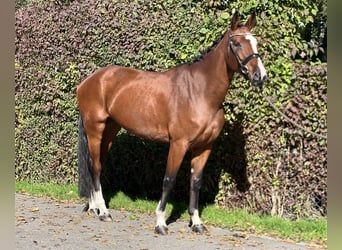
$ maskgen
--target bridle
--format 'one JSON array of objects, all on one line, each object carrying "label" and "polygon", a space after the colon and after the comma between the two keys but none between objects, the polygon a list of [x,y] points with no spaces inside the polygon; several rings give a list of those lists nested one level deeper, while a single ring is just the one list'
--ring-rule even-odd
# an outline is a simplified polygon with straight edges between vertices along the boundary
[{"label": "bridle", "polygon": [[[228,47],[228,63],[230,60],[230,52],[231,50],[236,59],[239,66],[240,71],[245,78],[248,79],[248,69],[246,66],[249,61],[254,58],[260,58],[260,55],[257,53],[253,53],[242,60],[241,59],[238,55],[234,49],[233,43],[231,39],[231,38],[235,36],[239,36],[254,35],[251,33],[237,33],[235,34],[229,34]],[[263,96],[272,108],[282,116],[283,118],[297,127],[315,136],[320,138],[327,139],[326,135],[319,134],[308,129],[302,126],[295,122],[277,108],[270,99],[270,98],[265,95],[262,91],[262,86],[259,86],[261,92]]]},{"label": "bridle", "polygon": [[248,69],[246,65],[248,64],[248,62],[254,58],[260,58],[260,55],[257,53],[253,53],[246,57],[245,59],[241,60],[241,59],[236,52],[233,47],[233,43],[231,39],[231,38],[235,36],[239,36],[254,35],[251,33],[238,33],[234,34],[229,34],[229,38],[228,55],[228,63],[230,59],[230,51],[232,51],[238,63],[241,74],[247,79],[248,79]]},{"label": "bridle", "polygon": [[[253,35],[250,33],[238,33],[234,34],[230,34],[229,36],[228,57],[228,62],[230,59],[230,50],[233,53],[238,63],[240,71],[245,78],[248,79],[248,69],[246,66],[249,61],[254,58],[260,58],[260,55],[257,53],[253,53],[242,60],[240,58],[234,49],[233,43],[231,39],[232,37],[236,36],[240,36]],[[279,113],[283,118],[297,127],[315,136],[320,138],[327,139],[326,135],[319,134],[308,129],[302,126],[295,122],[277,108],[272,102],[269,97],[266,96],[262,91],[262,86],[259,86],[262,94],[271,107],[275,109],[275,111]]]}]

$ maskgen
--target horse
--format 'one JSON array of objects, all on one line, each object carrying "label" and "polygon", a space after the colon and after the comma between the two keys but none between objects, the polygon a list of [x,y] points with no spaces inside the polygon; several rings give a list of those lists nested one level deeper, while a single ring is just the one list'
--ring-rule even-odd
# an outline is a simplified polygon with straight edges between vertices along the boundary
[{"label": "horse", "polygon": [[76,91],[80,116],[79,120],[78,153],[79,195],[88,199],[86,210],[95,213],[101,221],[113,221],[105,203],[101,188],[100,177],[102,168],[115,137],[121,128],[138,137],[160,142],[169,143],[169,149],[165,173],[162,185],[162,194],[156,209],[156,220],[155,233],[163,235],[168,234],[168,229],[165,218],[165,209],[168,197],[175,183],[177,173],[186,153],[191,152],[190,198],[188,210],[192,232],[203,233],[207,230],[200,218],[198,206],[203,170],[212,149],[213,143],[222,129],[225,122],[223,104],[229,86],[233,79],[234,73],[239,73],[253,85],[261,87],[268,78],[267,74],[257,50],[257,41],[251,32],[256,23],[256,14],[250,14],[245,24],[241,23],[239,13],[235,13],[232,17],[230,26],[218,41],[198,60],[173,67],[161,72],[147,71],[115,65],[106,66],[97,70],[79,84]]}]

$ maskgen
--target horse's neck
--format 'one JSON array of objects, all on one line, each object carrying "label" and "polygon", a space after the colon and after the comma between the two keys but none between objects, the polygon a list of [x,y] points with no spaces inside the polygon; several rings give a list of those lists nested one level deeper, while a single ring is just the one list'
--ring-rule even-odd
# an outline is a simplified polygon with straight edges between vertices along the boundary
[{"label": "horse's neck", "polygon": [[231,80],[233,76],[233,72],[228,69],[228,53],[227,55],[228,42],[227,33],[217,45],[217,46],[210,51],[208,53],[200,62],[198,62],[197,68],[201,74],[205,75],[203,83],[204,87],[205,95],[210,97],[213,105],[220,106],[224,100],[227,91]]}]

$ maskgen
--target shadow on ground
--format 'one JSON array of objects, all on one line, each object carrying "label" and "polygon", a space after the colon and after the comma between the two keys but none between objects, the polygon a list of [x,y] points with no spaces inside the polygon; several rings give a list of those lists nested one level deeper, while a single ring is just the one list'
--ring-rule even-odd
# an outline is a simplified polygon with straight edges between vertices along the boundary
[{"label": "shadow on ground", "polygon": [[[149,141],[141,139],[126,133],[120,133],[116,138],[101,177],[101,182],[103,187],[105,199],[109,201],[117,192],[121,191],[127,195],[132,199],[147,199],[157,201],[160,199],[162,188],[162,182],[164,175],[169,145]],[[227,122],[215,144],[211,155],[204,171],[204,175],[203,184],[200,193],[200,207],[209,203],[214,203],[219,190],[220,177],[225,173],[229,173],[236,187],[240,191],[247,191],[250,185],[247,176],[247,163],[245,149],[246,136],[243,133],[243,127],[242,125],[243,117],[242,115],[230,126]],[[189,198],[190,174],[190,154],[188,153],[185,157],[179,171],[174,189],[170,196],[169,202],[174,206],[168,221],[170,223],[177,220],[184,211],[186,211]]]}]

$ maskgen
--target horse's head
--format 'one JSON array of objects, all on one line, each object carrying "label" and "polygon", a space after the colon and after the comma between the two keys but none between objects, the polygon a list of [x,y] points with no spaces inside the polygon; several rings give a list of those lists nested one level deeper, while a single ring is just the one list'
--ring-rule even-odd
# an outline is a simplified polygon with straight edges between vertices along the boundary
[{"label": "horse's head", "polygon": [[262,87],[264,81],[268,80],[267,74],[257,50],[257,41],[251,32],[251,29],[255,26],[256,22],[256,18],[255,14],[252,14],[244,25],[240,23],[240,18],[238,13],[235,13],[232,19],[230,32],[228,33],[229,37],[228,54],[229,62],[232,69],[233,70],[240,73],[255,86]]}]

